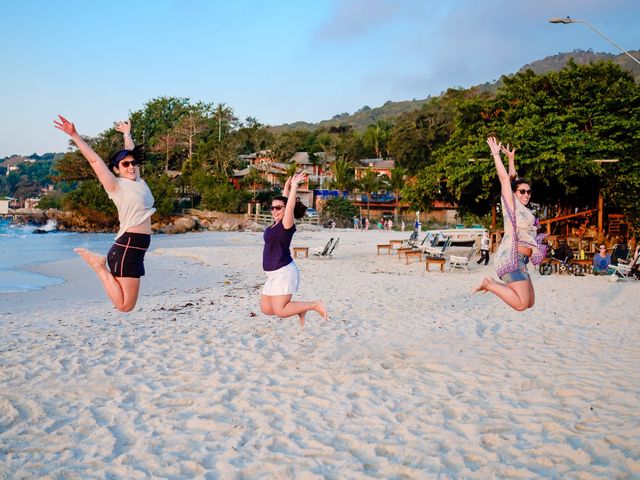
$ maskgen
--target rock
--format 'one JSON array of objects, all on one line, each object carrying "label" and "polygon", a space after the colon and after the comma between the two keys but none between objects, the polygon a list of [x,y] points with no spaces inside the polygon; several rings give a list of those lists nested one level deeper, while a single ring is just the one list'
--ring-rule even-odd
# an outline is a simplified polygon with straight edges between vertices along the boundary
[{"label": "rock", "polygon": [[175,234],[188,232],[196,229],[197,225],[197,221],[190,217],[181,217],[176,219],[173,224],[170,232]]}]

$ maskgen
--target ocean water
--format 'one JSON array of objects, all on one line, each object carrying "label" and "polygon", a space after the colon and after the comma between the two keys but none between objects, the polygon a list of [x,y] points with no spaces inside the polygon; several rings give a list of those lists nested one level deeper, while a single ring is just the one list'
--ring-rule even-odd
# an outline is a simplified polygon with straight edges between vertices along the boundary
[{"label": "ocean water", "polygon": [[55,231],[55,224],[51,223],[42,228],[50,232],[42,234],[33,233],[37,226],[13,225],[8,221],[0,220],[0,293],[32,291],[40,289],[63,282],[61,278],[50,277],[29,271],[30,266],[74,257],[73,248],[82,247],[101,252],[106,254],[114,239],[114,234],[98,234],[63,232]]}]

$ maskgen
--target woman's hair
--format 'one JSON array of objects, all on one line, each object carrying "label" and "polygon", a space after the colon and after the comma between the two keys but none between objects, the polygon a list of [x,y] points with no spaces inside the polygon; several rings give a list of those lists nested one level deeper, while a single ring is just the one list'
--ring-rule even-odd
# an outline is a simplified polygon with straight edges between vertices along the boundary
[{"label": "woman's hair", "polygon": [[277,196],[273,198],[272,201],[282,201],[286,206],[288,198],[284,196]]},{"label": "woman's hair", "polygon": [[516,177],[511,180],[511,190],[515,192],[519,185],[523,184],[527,184],[530,185],[530,183],[524,178],[520,177]]},{"label": "woman's hair", "polygon": [[[303,218],[306,212],[307,208],[299,199],[296,199],[296,202],[294,206],[294,218],[297,219]],[[283,202],[286,206],[288,198],[284,196],[277,196],[272,199],[272,201],[278,200]]]},{"label": "woman's hair", "polygon": [[146,157],[146,153],[143,145],[139,145],[130,150],[124,149],[117,152],[111,156],[109,161],[109,165],[111,169],[117,168],[121,160],[128,156],[132,156],[136,163],[136,165],[140,165],[145,162]]}]

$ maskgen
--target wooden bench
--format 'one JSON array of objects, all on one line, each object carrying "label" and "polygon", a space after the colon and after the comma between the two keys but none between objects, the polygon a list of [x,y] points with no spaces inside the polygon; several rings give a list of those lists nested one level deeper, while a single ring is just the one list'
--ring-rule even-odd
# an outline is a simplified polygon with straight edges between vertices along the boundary
[{"label": "wooden bench", "polygon": [[305,258],[308,258],[309,251],[309,247],[293,247],[293,257],[296,258],[297,258],[299,253],[303,253]]},{"label": "wooden bench", "polygon": [[414,257],[418,259],[420,262],[422,255],[422,251],[418,250],[413,250],[409,251],[406,251],[405,254],[406,264],[409,264],[409,259]]},{"label": "wooden bench", "polygon": [[406,252],[410,252],[414,250],[412,247],[401,247],[397,249],[398,254],[398,258],[401,258]]},{"label": "wooden bench", "polygon": [[439,264],[441,273],[442,272],[444,272],[444,266],[446,262],[446,259],[441,257],[433,257],[427,256],[426,259],[426,263],[425,267],[426,271],[430,271],[430,265],[433,264]]},{"label": "wooden bench", "polygon": [[391,253],[391,245],[389,244],[378,244],[377,247],[377,255],[380,255],[381,250],[386,250],[388,255],[389,254]]},{"label": "wooden bench", "polygon": [[402,240],[390,240],[389,243],[391,246],[392,250],[401,248],[401,244],[402,245],[404,241]]}]

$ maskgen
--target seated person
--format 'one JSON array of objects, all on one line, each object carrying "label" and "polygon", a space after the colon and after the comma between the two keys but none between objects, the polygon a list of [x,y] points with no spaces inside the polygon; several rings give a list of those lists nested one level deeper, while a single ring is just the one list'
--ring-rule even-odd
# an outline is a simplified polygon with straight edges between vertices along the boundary
[{"label": "seated person", "polygon": [[558,247],[558,248],[553,251],[552,257],[561,261],[565,261],[565,262],[570,260],[574,258],[573,252],[566,242],[562,241]]},{"label": "seated person", "polygon": [[640,280],[640,259],[638,258],[640,255],[640,245],[638,245],[635,250],[635,251],[632,262],[630,264],[632,267],[630,271],[630,276],[634,276],[638,279]]},{"label": "seated person", "polygon": [[598,253],[595,254],[593,258],[593,267],[592,269],[594,274],[600,274],[607,273],[609,266],[611,263],[611,255],[607,254],[606,247],[603,243],[599,245]]}]

